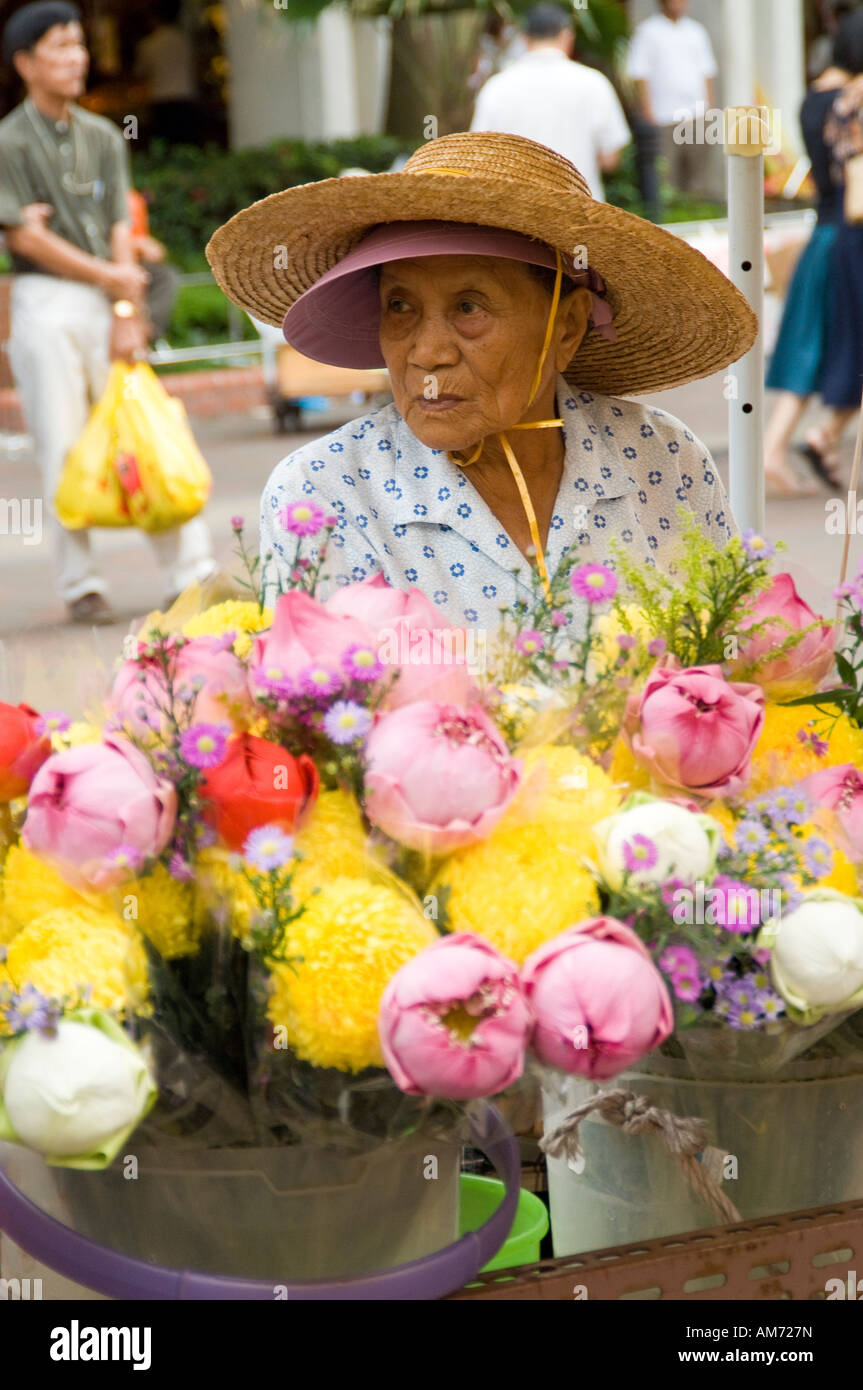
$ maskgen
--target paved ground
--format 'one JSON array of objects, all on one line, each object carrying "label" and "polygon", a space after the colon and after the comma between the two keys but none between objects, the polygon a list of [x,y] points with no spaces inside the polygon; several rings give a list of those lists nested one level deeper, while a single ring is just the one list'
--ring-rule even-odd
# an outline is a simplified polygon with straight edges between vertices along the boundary
[{"label": "paved ground", "polygon": [[[118,652],[122,635],[133,620],[159,604],[163,596],[159,572],[144,538],[132,531],[100,532],[95,540],[121,621],[117,626],[89,631],[63,626],[63,607],[55,597],[49,543],[28,546],[22,536],[0,535],[0,699],[27,699],[39,707],[81,708],[89,690],[97,689]],[[272,468],[287,452],[356,412],[348,405],[340,416],[319,417],[311,434],[275,436],[267,410],[202,421],[195,430],[214,474],[214,491],[208,514],[219,559],[230,564],[232,541],[229,518],[240,513],[255,527],[261,490]],[[838,579],[843,541],[825,530],[824,498],[768,503],[768,533],[789,543],[785,566],[791,569],[804,596],[823,611],[833,611],[830,594]],[[656,402],[684,420],[709,446],[727,483],[727,428],[721,376],[655,396]],[[0,437],[0,498],[31,497],[39,492],[32,456],[26,448],[5,450]],[[851,565],[863,551],[858,538],[852,537]],[[849,469],[853,441],[849,437],[844,448]]]}]

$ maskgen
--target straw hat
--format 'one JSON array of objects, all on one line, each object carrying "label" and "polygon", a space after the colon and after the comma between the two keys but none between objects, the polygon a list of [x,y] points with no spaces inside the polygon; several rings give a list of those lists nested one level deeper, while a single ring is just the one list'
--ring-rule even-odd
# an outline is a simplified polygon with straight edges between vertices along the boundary
[{"label": "straw hat", "polygon": [[564,156],[523,137],[494,132],[452,134],[422,145],[401,171],[353,179],[334,178],[277,192],[236,215],[211,238],[206,253],[217,282],[229,298],[252,315],[272,325],[282,325],[287,310],[378,224],[438,220],[507,229],[542,241],[568,258],[586,256],[588,266],[603,277],[616,331],[615,343],[589,332],[563,375],[572,385],[606,394],[638,394],[683,384],[726,367],[753,346],[758,322],[742,294],[700,253],[679,238],[634,215],[592,198],[584,178]]}]

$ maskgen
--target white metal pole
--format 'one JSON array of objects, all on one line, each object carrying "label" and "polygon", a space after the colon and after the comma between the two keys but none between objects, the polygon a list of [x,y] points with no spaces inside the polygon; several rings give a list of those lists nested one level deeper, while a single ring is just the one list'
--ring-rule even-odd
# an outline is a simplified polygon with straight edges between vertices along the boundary
[{"label": "white metal pole", "polygon": [[765,107],[728,107],[725,112],[725,147],[728,167],[729,271],[731,280],[744,293],[760,324],[754,346],[730,368],[729,415],[729,465],[731,509],[740,529],[764,530],[765,506],[763,459],[763,340],[762,335],[764,264],[763,237],[763,151],[770,142],[769,112]]}]

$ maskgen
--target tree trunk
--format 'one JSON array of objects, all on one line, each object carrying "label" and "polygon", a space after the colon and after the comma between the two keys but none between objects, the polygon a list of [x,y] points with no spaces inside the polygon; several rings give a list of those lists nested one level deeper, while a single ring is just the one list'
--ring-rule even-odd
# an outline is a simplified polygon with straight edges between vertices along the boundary
[{"label": "tree trunk", "polygon": [[468,87],[468,78],[473,68],[485,12],[463,10],[454,13],[407,16],[394,20],[392,26],[392,54],[386,132],[419,143],[424,139],[468,129],[473,109],[474,95]]}]

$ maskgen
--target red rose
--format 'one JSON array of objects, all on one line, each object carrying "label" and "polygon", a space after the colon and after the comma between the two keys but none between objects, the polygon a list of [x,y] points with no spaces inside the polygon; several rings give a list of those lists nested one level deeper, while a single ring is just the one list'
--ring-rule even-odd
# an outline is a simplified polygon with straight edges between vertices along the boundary
[{"label": "red rose", "polygon": [[317,795],[319,782],[317,769],[313,761],[305,755],[295,758],[279,745],[248,734],[230,740],[226,757],[219,765],[209,770],[199,789],[205,802],[205,815],[224,843],[232,850],[240,851],[251,831],[263,825],[278,824],[291,833],[299,824]]},{"label": "red rose", "polygon": [[0,803],[5,803],[26,793],[36,772],[51,753],[51,737],[39,735],[36,725],[39,716],[37,712],[23,703],[17,706],[0,702]]}]

